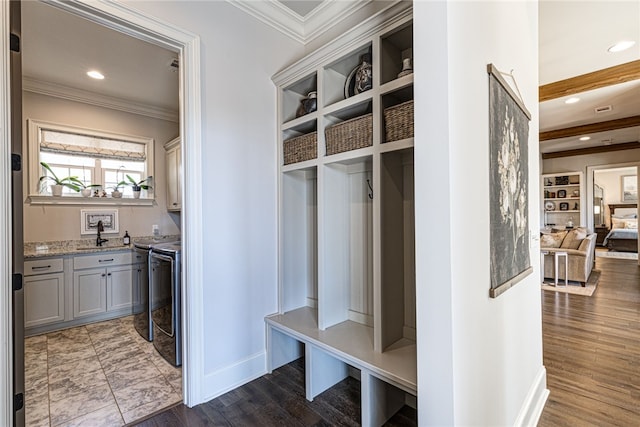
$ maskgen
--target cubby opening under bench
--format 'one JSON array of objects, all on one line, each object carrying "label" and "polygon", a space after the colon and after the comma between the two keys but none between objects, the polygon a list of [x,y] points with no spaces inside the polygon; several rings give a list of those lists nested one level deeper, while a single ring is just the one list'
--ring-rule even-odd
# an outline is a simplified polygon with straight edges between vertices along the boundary
[{"label": "cubby opening under bench", "polygon": [[316,396],[337,384],[350,375],[361,382],[361,426],[381,426],[406,405],[416,409],[417,386],[416,353],[415,341],[403,341],[381,353],[373,351],[373,329],[366,325],[351,321],[346,321],[325,330],[319,330],[315,320],[317,316],[313,308],[304,307],[282,315],[276,314],[267,317],[267,368],[269,373],[278,368],[304,356],[305,390],[307,400],[312,401]]}]

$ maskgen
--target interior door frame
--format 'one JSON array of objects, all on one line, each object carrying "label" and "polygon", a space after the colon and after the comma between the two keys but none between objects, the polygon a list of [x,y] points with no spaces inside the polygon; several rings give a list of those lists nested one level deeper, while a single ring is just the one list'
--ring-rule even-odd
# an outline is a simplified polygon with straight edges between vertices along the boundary
[{"label": "interior door frame", "polygon": [[[173,25],[145,15],[119,3],[47,0],[46,3],[109,28],[166,48],[178,52],[180,56],[179,82],[180,94],[180,129],[183,170],[188,171],[181,183],[183,198],[183,214],[181,218],[183,257],[182,281],[190,285],[182,288],[183,361],[183,400],[186,405],[193,406],[205,400],[202,394],[202,380],[204,376],[203,280],[204,274],[202,224],[202,194],[203,190],[201,157],[202,145],[200,40],[198,36]],[[2,70],[2,77],[0,81],[0,101],[2,106],[0,116],[0,218],[0,249],[5,254],[11,254],[11,176],[10,123],[9,32],[4,30],[0,36],[1,46],[0,66]],[[11,384],[13,376],[13,361],[10,353],[12,334],[11,292],[3,285],[0,296],[0,384]],[[0,387],[0,425],[13,425],[13,387]],[[0,257],[0,281],[11,284],[11,256]],[[8,2],[0,2],[0,22],[5,30],[9,28],[9,11]],[[189,188],[188,194],[184,189]]]},{"label": "interior door frame", "polygon": [[[593,204],[594,195],[593,186],[595,181],[594,176],[594,172],[600,170],[623,168],[636,167],[636,175],[638,180],[638,184],[640,184],[640,162],[629,162],[625,163],[605,164],[602,165],[587,166],[586,182],[587,188],[587,223],[588,227],[593,227],[594,223]],[[640,217],[640,203],[638,206],[638,213]],[[640,265],[640,258],[637,263]],[[640,234],[639,236],[639,245],[640,243]]]},{"label": "interior door frame", "polygon": [[0,34],[1,53],[0,60],[0,101],[2,105],[0,116],[0,175],[0,252],[5,255],[0,257],[0,384],[7,385],[0,388],[0,425],[13,426],[13,349],[12,324],[13,320],[12,303],[13,292],[11,284],[12,270],[12,255],[11,182],[11,153],[10,70],[10,5],[8,1],[2,1],[0,5],[0,26],[3,30]]}]

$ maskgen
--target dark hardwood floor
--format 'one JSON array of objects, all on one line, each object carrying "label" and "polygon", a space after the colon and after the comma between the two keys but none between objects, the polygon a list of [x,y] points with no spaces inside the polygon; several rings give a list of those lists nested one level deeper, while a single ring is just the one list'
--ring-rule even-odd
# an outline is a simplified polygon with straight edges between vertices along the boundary
[{"label": "dark hardwood floor", "polygon": [[[142,427],[163,426],[179,427],[218,426],[360,426],[360,382],[352,378],[348,378],[316,397],[312,403],[305,400],[304,383],[304,359],[299,359],[247,384],[231,391],[213,400],[192,408],[180,404],[133,425]],[[396,415],[389,420],[386,426],[417,426],[417,411],[405,405]]]},{"label": "dark hardwood floor", "polygon": [[[538,426],[640,426],[640,269],[636,261],[605,258],[597,258],[596,266],[602,273],[596,292],[590,297],[542,291],[543,351],[550,394]],[[295,426],[360,425],[360,394],[358,380],[348,379],[309,402],[304,397],[304,363],[301,359],[213,400],[190,409],[183,405],[175,406],[135,425],[146,427],[157,426]],[[409,426],[417,424],[417,412],[406,406],[388,422],[387,426]]]},{"label": "dark hardwood floor", "polygon": [[625,260],[606,258],[596,258],[596,266],[602,273],[597,289],[592,297],[542,291],[544,364],[547,370],[547,384],[550,394],[538,426],[640,426],[640,268],[635,260]]}]

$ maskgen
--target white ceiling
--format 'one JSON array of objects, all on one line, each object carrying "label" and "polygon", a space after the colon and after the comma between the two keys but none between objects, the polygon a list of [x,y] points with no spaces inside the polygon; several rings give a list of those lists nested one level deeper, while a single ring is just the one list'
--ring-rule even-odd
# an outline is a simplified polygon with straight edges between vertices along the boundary
[{"label": "white ceiling", "polygon": [[[540,1],[539,8],[539,76],[541,85],[550,83],[640,59],[640,0],[625,1]],[[640,81],[633,81],[578,94],[580,102],[568,105],[564,103],[566,97],[539,103],[540,132],[640,115]],[[578,140],[579,136],[540,142],[541,152],[551,152],[619,143],[640,141],[640,127],[590,134],[591,140],[584,142]],[[636,45],[624,52],[611,53],[606,50],[619,40],[634,40]],[[595,107],[612,106],[612,112],[596,114]]]},{"label": "white ceiling", "polygon": [[[24,85],[27,89],[46,93],[75,92],[76,98],[100,96],[121,101],[121,105],[148,105],[162,116],[178,118],[178,75],[169,64],[177,57],[176,53],[113,31],[40,2],[22,1],[23,15],[22,41]],[[539,76],[541,85],[640,59],[640,0],[622,1],[543,1],[539,2]],[[253,1],[227,0],[232,4],[288,35],[303,42],[329,28],[346,14],[353,13],[371,1],[289,1],[285,0]],[[563,98],[544,102],[539,105],[541,132],[640,114],[640,80],[580,94],[582,102],[566,106]],[[612,139],[616,143],[640,140],[640,127],[596,135],[586,143],[573,138],[541,142],[541,152],[549,152],[604,144],[602,140]],[[609,46],[621,39],[634,39],[637,44],[631,49],[614,55],[606,51]],[[90,68],[97,68],[107,76],[103,81],[90,80],[85,74]],[[594,107],[612,105],[612,112],[595,115]]]},{"label": "white ceiling", "polygon": [[[72,92],[79,98],[85,97],[92,98],[95,93],[107,98],[100,101],[108,104],[109,98],[114,102],[125,101],[132,107],[136,105],[150,106],[163,117],[178,117],[179,99],[178,72],[169,65],[179,54],[120,33],[40,2],[32,1],[22,1],[22,50],[23,86],[27,89],[45,93]],[[96,69],[106,76],[104,80],[91,79],[85,73],[92,69]]]}]

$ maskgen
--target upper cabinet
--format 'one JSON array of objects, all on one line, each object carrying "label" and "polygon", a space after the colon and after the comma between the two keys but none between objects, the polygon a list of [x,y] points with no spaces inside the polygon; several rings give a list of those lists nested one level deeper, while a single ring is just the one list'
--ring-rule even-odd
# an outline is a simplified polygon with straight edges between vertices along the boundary
[{"label": "upper cabinet", "polygon": [[181,211],[181,192],[182,170],[181,147],[180,136],[164,144],[166,163],[167,201],[167,210],[172,211]]}]

